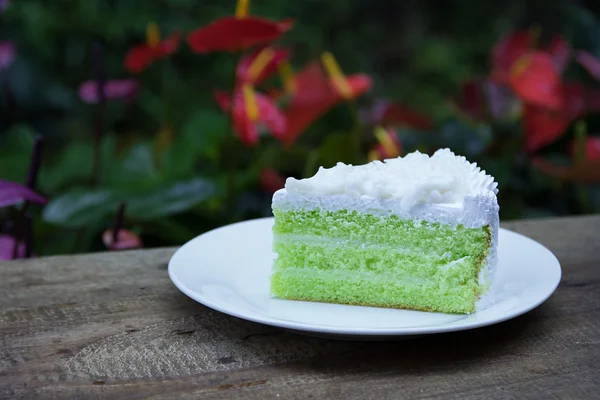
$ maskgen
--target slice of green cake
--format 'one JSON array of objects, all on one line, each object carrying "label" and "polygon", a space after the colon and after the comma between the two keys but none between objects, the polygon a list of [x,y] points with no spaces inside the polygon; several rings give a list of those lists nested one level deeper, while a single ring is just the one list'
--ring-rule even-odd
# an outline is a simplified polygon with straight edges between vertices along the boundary
[{"label": "slice of green cake", "polygon": [[285,299],[456,313],[472,313],[482,304],[480,300],[489,288],[496,265],[496,252],[499,223],[499,210],[494,179],[464,158],[457,156],[448,149],[443,149],[430,156],[416,152],[401,158],[373,162],[360,166],[339,164],[329,169],[320,168],[313,178],[298,180],[289,177],[284,188],[275,193],[272,205],[274,216],[274,250],[277,255],[271,278],[271,291],[274,296]]}]

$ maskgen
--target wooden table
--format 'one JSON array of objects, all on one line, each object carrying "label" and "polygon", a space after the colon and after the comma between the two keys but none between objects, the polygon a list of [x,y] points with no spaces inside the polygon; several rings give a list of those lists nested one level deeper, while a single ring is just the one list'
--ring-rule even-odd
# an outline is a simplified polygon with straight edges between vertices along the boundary
[{"label": "wooden table", "polygon": [[0,264],[0,398],[96,398],[125,399],[146,398],[353,399],[448,398],[471,399],[522,398],[600,398],[600,216],[583,217],[506,223],[504,227],[523,233],[550,247],[562,264],[563,279],[556,293],[541,307],[514,320],[481,329],[382,343],[345,342],[306,337],[230,317],[211,310],[187,298],[175,288],[167,277],[167,263],[175,249],[164,249],[44,258]]}]

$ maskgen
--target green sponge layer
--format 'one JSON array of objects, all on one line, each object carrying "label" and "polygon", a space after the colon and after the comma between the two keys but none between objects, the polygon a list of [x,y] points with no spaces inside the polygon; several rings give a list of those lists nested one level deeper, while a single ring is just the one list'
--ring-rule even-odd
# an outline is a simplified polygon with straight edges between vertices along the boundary
[{"label": "green sponge layer", "polygon": [[371,306],[408,309],[454,313],[470,313],[475,311],[476,294],[472,291],[466,290],[460,287],[450,287],[442,290],[433,283],[417,284],[400,280],[394,281],[385,276],[373,279],[365,279],[359,276],[343,279],[332,277],[329,273],[305,271],[287,272],[275,272],[272,277],[271,285],[273,293],[285,299]]},{"label": "green sponge layer", "polygon": [[387,218],[347,211],[330,212],[319,210],[310,211],[274,209],[274,250],[278,256],[273,269],[271,292],[279,298],[450,312],[465,313],[474,311],[477,298],[484,290],[479,280],[479,273],[489,252],[491,238],[489,227],[477,228],[454,227],[440,224],[403,220],[395,216]]}]

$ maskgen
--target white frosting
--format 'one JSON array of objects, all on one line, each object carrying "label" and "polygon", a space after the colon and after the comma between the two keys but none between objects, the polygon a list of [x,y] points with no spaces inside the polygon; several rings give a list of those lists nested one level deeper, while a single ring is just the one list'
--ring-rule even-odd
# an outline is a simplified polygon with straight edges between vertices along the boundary
[{"label": "white frosting", "polygon": [[466,196],[489,195],[497,195],[497,183],[474,163],[470,163],[463,157],[457,156],[448,149],[440,149],[431,157],[418,151],[402,157],[380,161],[374,161],[365,165],[355,166],[340,163],[329,169],[321,167],[313,177],[300,180],[288,177],[285,187],[289,193],[320,196],[329,195],[344,195],[354,197],[367,196],[380,199],[394,199],[402,209],[409,209],[417,203],[442,204],[462,204]]},{"label": "white frosting", "polygon": [[497,247],[499,224],[499,207],[497,201],[497,183],[476,165],[446,149],[441,149],[431,156],[416,152],[400,158],[372,162],[361,166],[354,166],[340,163],[329,169],[321,168],[313,178],[298,180],[289,177],[284,188],[274,193],[272,207],[282,209],[322,209],[328,211],[352,210],[384,217],[395,215],[403,219],[421,220],[471,228],[490,226],[492,239],[490,253],[480,273],[480,282],[492,282],[497,263]]}]

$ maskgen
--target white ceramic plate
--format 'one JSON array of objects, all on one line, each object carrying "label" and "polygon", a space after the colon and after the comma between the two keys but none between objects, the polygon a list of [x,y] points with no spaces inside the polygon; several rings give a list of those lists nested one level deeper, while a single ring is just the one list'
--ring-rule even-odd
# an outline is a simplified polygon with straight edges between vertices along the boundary
[{"label": "white ceramic plate", "polygon": [[375,339],[446,332],[481,327],[510,319],[532,310],[543,302],[554,292],[561,278],[560,264],[554,255],[542,245],[522,235],[501,228],[499,238],[499,265],[492,289],[495,299],[493,305],[469,315],[460,315],[284,300],[271,297],[269,293],[269,277],[274,255],[271,249],[273,218],[266,218],[233,224],[202,234],[184,245],[174,254],[169,264],[169,275],[174,284],[189,297],[211,308],[230,315],[252,321],[319,336],[340,336],[348,338]]}]

